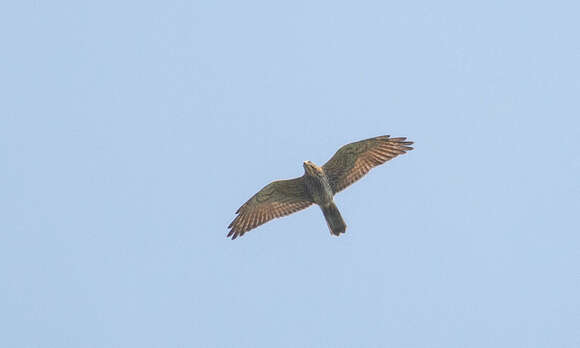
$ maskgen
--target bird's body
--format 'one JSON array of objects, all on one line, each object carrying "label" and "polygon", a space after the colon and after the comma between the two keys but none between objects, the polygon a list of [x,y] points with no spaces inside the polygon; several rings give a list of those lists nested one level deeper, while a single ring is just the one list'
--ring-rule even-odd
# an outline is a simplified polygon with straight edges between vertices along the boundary
[{"label": "bird's body", "polygon": [[337,236],[345,232],[346,226],[338,209],[334,203],[333,198],[334,194],[331,187],[329,180],[323,168],[316,165],[310,161],[306,161],[303,165],[305,170],[304,180],[306,191],[314,203],[320,206],[328,226],[331,233]]},{"label": "bird's body", "polygon": [[320,167],[309,161],[305,161],[303,165],[305,170],[304,179],[306,190],[314,203],[321,206],[325,206],[333,202],[333,198],[334,194],[331,187],[328,179],[322,167]]},{"label": "bird's body", "polygon": [[228,236],[234,239],[248,231],[274,218],[284,216],[306,208],[313,204],[319,204],[331,233],[337,236],[345,232],[346,226],[340,213],[333,200],[334,195],[362,177],[372,168],[412,149],[411,144],[406,138],[391,138],[387,136],[380,136],[342,146],[331,159],[321,167],[309,161],[304,162],[304,176],[293,179],[275,181],[266,186],[238,209],[236,217],[229,226],[230,230]]}]

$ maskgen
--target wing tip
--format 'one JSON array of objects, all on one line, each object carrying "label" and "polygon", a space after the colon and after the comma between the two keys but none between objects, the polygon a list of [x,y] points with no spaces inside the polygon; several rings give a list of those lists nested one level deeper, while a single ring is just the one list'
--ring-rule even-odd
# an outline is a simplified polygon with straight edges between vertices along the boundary
[{"label": "wing tip", "polygon": [[409,145],[413,145],[415,143],[412,141],[407,141],[407,137],[398,137],[396,138],[390,138],[389,140],[390,142],[394,142],[400,147],[398,148],[404,151],[410,151],[414,149],[415,148]]},{"label": "wing tip", "polygon": [[231,238],[231,240],[235,240],[240,234],[241,236],[241,234],[233,229],[229,231],[226,237],[227,238]]},{"label": "wing tip", "polygon": [[407,137],[391,137],[387,135],[385,136],[380,136],[376,138],[390,142],[393,142],[404,145],[410,145],[414,143],[413,141],[407,141]]}]

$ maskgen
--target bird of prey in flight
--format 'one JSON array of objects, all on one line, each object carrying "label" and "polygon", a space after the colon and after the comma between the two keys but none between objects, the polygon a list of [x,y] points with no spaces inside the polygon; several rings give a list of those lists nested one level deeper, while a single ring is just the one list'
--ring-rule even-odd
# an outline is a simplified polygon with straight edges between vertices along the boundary
[{"label": "bird of prey in flight", "polygon": [[327,163],[320,167],[309,161],[304,161],[303,166],[305,171],[303,176],[292,179],[275,181],[265,186],[245,203],[236,211],[237,215],[228,227],[230,229],[227,237],[234,239],[259,226],[273,219],[291,214],[306,208],[313,204],[319,205],[325,218],[331,234],[337,236],[346,231],[346,225],[338,209],[333,200],[333,196],[365,175],[370,169],[412,149],[413,142],[407,141],[405,137],[392,138],[387,135],[372,138],[348,144],[341,147]]}]

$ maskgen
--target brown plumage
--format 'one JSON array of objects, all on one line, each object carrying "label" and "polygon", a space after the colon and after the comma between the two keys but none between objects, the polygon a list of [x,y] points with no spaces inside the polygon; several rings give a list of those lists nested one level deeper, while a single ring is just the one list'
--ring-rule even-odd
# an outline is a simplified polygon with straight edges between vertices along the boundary
[{"label": "brown plumage", "polygon": [[236,211],[237,216],[228,227],[230,230],[227,236],[234,239],[248,231],[267,222],[272,219],[290,214],[306,208],[313,204],[317,204],[321,207],[331,233],[337,236],[345,232],[346,226],[333,200],[333,196],[362,177],[374,167],[384,163],[389,160],[412,149],[409,145],[414,144],[403,137],[391,138],[387,135],[368,139],[348,144],[340,148],[327,163],[320,167],[309,161],[304,162],[305,173],[302,177],[286,180],[274,181],[263,188]]}]

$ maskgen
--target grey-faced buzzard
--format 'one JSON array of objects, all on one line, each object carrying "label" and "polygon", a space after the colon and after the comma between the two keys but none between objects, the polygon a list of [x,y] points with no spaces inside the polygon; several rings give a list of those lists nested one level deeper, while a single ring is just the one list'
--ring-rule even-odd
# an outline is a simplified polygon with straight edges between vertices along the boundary
[{"label": "grey-faced buzzard", "polygon": [[412,149],[413,142],[407,141],[405,137],[391,138],[387,135],[372,138],[348,144],[340,148],[330,160],[321,167],[309,161],[303,162],[304,175],[298,178],[274,181],[263,188],[237,210],[237,215],[228,227],[230,230],[227,236],[235,239],[250,230],[265,223],[274,218],[285,216],[306,208],[313,204],[319,205],[323,213],[330,231],[332,235],[338,236],[346,231],[346,225],[337,207],[333,201],[333,196],[365,175],[370,169]]}]

